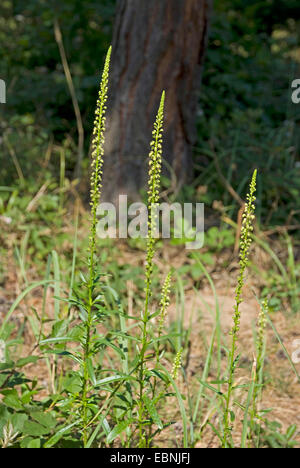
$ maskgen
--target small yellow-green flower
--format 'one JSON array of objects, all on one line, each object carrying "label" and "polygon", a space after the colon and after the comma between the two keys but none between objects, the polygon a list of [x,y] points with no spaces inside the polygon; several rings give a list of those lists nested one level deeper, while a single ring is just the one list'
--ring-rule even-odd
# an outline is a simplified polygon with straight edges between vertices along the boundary
[{"label": "small yellow-green flower", "polygon": [[172,371],[171,375],[174,380],[177,378],[178,372],[181,367],[182,354],[183,350],[182,347],[177,353],[174,360]]}]

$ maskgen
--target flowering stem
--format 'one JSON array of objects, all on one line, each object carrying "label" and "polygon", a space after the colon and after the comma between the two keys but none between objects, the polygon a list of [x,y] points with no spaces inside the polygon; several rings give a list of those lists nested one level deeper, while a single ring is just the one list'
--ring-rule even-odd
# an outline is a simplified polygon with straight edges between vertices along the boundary
[{"label": "flowering stem", "polygon": [[256,189],[256,182],[257,170],[255,170],[252,177],[249,194],[247,196],[247,201],[243,216],[243,222],[241,231],[240,248],[240,272],[236,292],[233,321],[234,323],[231,332],[232,339],[229,357],[229,365],[228,390],[225,399],[224,422],[223,447],[227,447],[230,445],[229,441],[231,434],[231,428],[229,423],[230,405],[231,398],[234,386],[234,378],[238,357],[236,356],[238,332],[239,332],[241,314],[240,309],[240,305],[242,302],[241,294],[245,281],[245,271],[248,265],[249,251],[252,240],[253,223],[255,206],[254,204],[255,198],[254,194]]},{"label": "flowering stem", "polygon": [[139,447],[148,447],[147,437],[143,429],[144,411],[144,403],[143,398],[145,382],[145,356],[148,346],[149,303],[151,295],[151,286],[153,267],[153,259],[155,251],[155,242],[154,233],[156,225],[156,217],[154,209],[159,200],[159,194],[161,170],[162,152],[163,113],[164,112],[165,92],[163,92],[161,98],[160,104],[153,131],[153,139],[149,156],[148,209],[148,229],[149,231],[147,243],[146,273],[145,284],[145,297],[144,310],[142,319],[143,323],[142,332],[142,342],[140,354],[139,375],[139,403],[138,416],[139,438]]},{"label": "flowering stem", "polygon": [[92,163],[91,186],[90,198],[91,212],[91,222],[89,242],[89,256],[88,260],[89,272],[87,285],[88,297],[86,307],[87,316],[85,323],[85,339],[83,347],[83,379],[81,399],[82,403],[83,442],[85,447],[87,443],[88,407],[88,384],[89,380],[88,361],[90,357],[91,339],[91,330],[93,326],[93,294],[95,286],[95,259],[96,237],[97,215],[97,208],[100,200],[102,183],[102,171],[104,151],[104,137],[106,116],[105,116],[108,86],[109,66],[111,54],[111,46],[107,53],[96,108],[93,134],[92,151]]}]

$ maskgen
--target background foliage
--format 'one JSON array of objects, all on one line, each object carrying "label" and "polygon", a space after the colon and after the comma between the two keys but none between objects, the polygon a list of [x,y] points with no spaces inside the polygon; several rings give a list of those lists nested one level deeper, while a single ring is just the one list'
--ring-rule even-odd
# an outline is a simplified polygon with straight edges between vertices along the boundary
[{"label": "background foliage", "polygon": [[[296,1],[215,0],[213,16],[200,97],[198,125],[199,140],[195,150],[195,179],[191,189],[186,187],[182,197],[197,196],[197,188],[205,184],[205,202],[211,206],[214,200],[221,201],[232,215],[238,206],[226,192],[216,169],[216,153],[221,173],[237,193],[242,194],[248,175],[257,165],[264,174],[264,184],[258,187],[259,204],[258,213],[260,221],[267,225],[290,223],[298,217],[300,188],[299,147],[299,107],[291,103],[290,82],[300,76],[299,21],[299,9]],[[1,77],[8,82],[7,104],[1,107],[1,146],[0,151],[1,185],[16,184],[19,178],[11,154],[15,153],[25,178],[34,177],[40,170],[50,141],[63,146],[66,152],[66,174],[71,178],[75,164],[77,133],[73,108],[53,30],[54,14],[59,21],[86,133],[84,166],[87,167],[94,103],[99,75],[99,68],[111,39],[116,1],[108,0],[91,0],[84,2],[69,0],[63,2],[36,0],[4,0],[1,5],[0,32],[1,47],[0,51]],[[54,153],[47,168],[50,177],[59,178],[59,152]]]}]

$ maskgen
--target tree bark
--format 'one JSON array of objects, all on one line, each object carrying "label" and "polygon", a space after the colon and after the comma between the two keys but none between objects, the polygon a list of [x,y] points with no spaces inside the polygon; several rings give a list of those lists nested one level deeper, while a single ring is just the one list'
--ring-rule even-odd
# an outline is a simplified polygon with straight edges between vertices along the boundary
[{"label": "tree bark", "polygon": [[107,123],[104,174],[104,198],[114,200],[119,193],[126,194],[132,199],[136,198],[141,188],[146,186],[147,168],[147,159],[152,128],[162,91],[166,90],[166,108],[165,115],[163,155],[179,185],[187,181],[192,173],[192,147],[196,140],[195,121],[202,66],[206,43],[209,16],[212,0],[119,0],[114,31]]}]

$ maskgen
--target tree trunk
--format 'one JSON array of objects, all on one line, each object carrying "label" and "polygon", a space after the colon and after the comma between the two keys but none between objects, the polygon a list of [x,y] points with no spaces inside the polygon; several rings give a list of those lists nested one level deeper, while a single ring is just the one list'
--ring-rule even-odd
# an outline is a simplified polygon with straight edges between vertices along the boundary
[{"label": "tree trunk", "polygon": [[113,200],[119,193],[126,194],[132,199],[136,198],[140,189],[145,186],[147,174],[147,158],[153,123],[162,91],[166,89],[166,108],[165,115],[163,155],[179,185],[187,181],[192,173],[192,147],[196,139],[195,120],[201,76],[201,67],[205,50],[211,0],[119,0],[114,31],[108,109],[104,174],[104,195],[107,200]]}]

